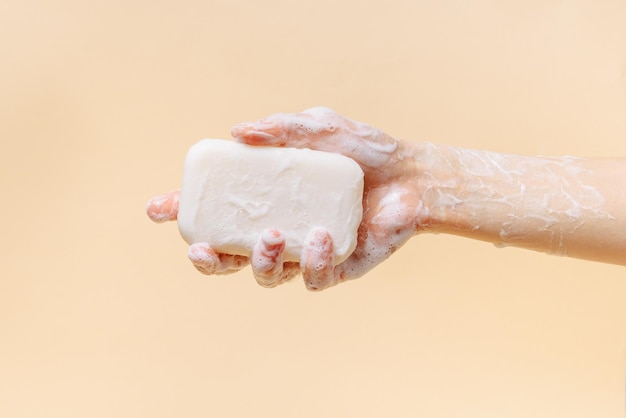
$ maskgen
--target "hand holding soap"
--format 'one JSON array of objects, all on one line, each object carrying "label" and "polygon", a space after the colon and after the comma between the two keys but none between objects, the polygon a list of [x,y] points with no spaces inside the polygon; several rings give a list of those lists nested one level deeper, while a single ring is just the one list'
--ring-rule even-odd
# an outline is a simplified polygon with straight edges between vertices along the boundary
[{"label": "hand holding soap", "polygon": [[156,222],[179,220],[180,231],[190,245],[187,254],[194,267],[204,274],[230,274],[250,264],[254,278],[262,286],[273,287],[301,273],[308,289],[321,290],[345,281],[361,277],[387,258],[426,225],[431,225],[431,212],[422,199],[422,193],[428,190],[428,176],[421,177],[423,149],[397,139],[374,127],[347,118],[327,108],[318,107],[295,114],[277,113],[257,121],[237,124],[230,130],[235,141],[212,140],[202,141],[190,149],[185,168],[182,192],[174,191],[150,199],[146,208],[149,217]]}]

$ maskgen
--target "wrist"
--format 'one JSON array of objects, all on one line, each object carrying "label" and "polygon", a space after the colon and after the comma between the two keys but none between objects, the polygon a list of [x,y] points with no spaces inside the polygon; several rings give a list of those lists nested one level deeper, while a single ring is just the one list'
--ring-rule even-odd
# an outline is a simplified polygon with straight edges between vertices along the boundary
[{"label": "wrist", "polygon": [[424,142],[411,144],[413,149],[412,156],[412,179],[415,194],[420,201],[416,215],[417,230],[437,233],[463,230],[472,228],[467,221],[461,218],[455,208],[460,201],[461,172],[453,147]]}]

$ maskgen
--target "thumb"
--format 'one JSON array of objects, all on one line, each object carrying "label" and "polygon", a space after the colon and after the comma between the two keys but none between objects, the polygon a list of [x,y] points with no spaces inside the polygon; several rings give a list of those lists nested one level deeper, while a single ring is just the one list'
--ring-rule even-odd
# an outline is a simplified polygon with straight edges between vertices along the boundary
[{"label": "thumb", "polygon": [[281,146],[299,148],[308,148],[326,151],[337,151],[328,149],[330,143],[329,138],[342,123],[341,118],[334,112],[327,108],[313,108],[297,114],[278,113],[255,122],[248,122],[235,125],[231,130],[231,134],[236,141],[251,145],[272,146]]}]

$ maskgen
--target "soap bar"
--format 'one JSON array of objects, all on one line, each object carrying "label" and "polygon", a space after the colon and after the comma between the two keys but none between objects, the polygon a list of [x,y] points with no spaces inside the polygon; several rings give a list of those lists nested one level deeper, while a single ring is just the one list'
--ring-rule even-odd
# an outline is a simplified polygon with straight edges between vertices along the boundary
[{"label": "soap bar", "polygon": [[363,171],[355,161],[342,155],[306,149],[252,146],[219,139],[205,139],[192,146],[186,156],[179,206],[178,221],[179,232],[187,243],[207,242],[216,252],[249,256],[264,229],[278,229],[286,239],[284,261],[299,261],[304,243],[310,230],[315,227],[325,227],[333,238],[335,265],[346,259],[356,247],[358,227],[362,217]]}]

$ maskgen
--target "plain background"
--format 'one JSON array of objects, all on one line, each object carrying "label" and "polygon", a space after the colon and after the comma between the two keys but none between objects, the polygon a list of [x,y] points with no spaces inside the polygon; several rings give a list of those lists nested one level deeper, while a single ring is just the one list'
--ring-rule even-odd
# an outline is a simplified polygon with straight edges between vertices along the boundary
[{"label": "plain background", "polygon": [[[229,277],[204,277],[192,269],[174,223],[155,226],[144,214],[146,199],[179,186],[183,158],[189,146],[203,137],[228,137],[230,125],[280,112],[294,112],[322,104],[402,138],[522,154],[626,156],[626,4],[622,1],[415,1],[260,0],[146,1],[6,0],[0,3],[0,176],[2,211],[0,279],[0,416],[5,417],[499,417],[623,417],[626,344],[626,270],[622,267],[555,257],[448,236],[419,235],[368,276],[319,294],[307,292],[300,280],[270,291],[257,286],[248,270]],[[624,188],[625,179],[615,178],[615,187]]]}]

